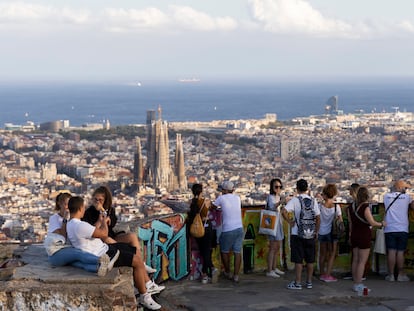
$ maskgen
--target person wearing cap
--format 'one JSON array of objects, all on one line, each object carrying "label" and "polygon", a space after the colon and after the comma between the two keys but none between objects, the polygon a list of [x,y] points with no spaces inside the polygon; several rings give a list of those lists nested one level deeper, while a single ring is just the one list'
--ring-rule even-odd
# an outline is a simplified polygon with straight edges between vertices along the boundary
[{"label": "person wearing cap", "polygon": [[[414,209],[414,202],[406,191],[410,186],[404,180],[399,180],[394,183],[391,192],[384,194],[384,207],[386,211],[384,217],[384,219],[387,224],[384,230],[387,253],[388,274],[385,279],[388,281],[410,281],[409,277],[404,272],[404,253],[407,248],[409,229],[408,208]],[[394,273],[397,267],[397,278],[396,280]]]},{"label": "person wearing cap", "polygon": [[[301,277],[302,279],[303,262],[306,261],[306,267],[307,277],[305,285],[307,289],[312,289],[312,279],[316,254],[316,242],[320,225],[320,212],[317,200],[308,194],[308,185],[307,181],[303,179],[299,179],[296,183],[296,188],[298,196],[291,199],[282,210],[282,217],[290,224],[291,228],[290,244],[291,246],[291,260],[295,265],[295,280],[289,283],[287,289],[302,290]],[[304,218],[301,218],[302,210],[304,210],[306,205],[306,209],[312,213],[313,217],[312,219],[306,218],[306,222],[312,222],[314,225],[314,230],[310,232],[308,230],[310,237],[301,237],[299,229]],[[293,211],[294,217],[293,219],[289,218],[288,213]]]},{"label": "person wearing cap", "polygon": [[[221,186],[222,195],[219,196],[213,203],[213,208],[220,207],[222,212],[222,231],[219,239],[221,256],[224,269],[224,276],[229,279],[231,279],[235,282],[239,282],[239,275],[241,264],[241,251],[244,234],[243,230],[241,208],[241,200],[239,196],[234,194],[234,184],[230,181],[224,181]],[[234,255],[234,262],[233,277],[230,273],[230,251],[232,251]]]}]

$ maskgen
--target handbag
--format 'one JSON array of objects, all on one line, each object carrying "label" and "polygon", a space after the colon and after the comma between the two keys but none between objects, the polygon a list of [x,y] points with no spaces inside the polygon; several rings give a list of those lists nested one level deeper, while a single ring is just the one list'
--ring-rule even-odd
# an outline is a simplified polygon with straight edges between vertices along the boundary
[{"label": "handbag", "polygon": [[343,222],[339,217],[338,219],[337,209],[337,205],[335,205],[335,213],[334,218],[332,222],[331,231],[332,238],[335,240],[339,240],[340,239],[344,236],[345,232],[345,227]]},{"label": "handbag", "polygon": [[200,208],[198,212],[195,216],[190,226],[190,233],[193,237],[198,238],[200,238],[204,236],[205,234],[205,223],[203,223],[200,213],[204,206],[204,200],[203,203]]},{"label": "handbag", "polygon": [[267,210],[261,210],[260,219],[259,230],[259,234],[264,234],[268,235],[275,236],[278,228],[279,219],[277,211]]},{"label": "handbag", "polygon": [[[386,254],[386,247],[384,229],[382,228],[380,228],[376,230],[376,234],[374,248],[373,252],[380,254]],[[385,215],[394,202],[396,201],[401,194],[400,192],[393,200],[390,204],[385,211],[384,216],[385,219]]]}]

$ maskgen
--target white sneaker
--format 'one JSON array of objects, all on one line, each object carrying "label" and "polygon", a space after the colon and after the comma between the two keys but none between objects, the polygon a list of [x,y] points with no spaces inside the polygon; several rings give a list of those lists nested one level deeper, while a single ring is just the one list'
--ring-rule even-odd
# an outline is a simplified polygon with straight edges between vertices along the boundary
[{"label": "white sneaker", "polygon": [[399,282],[409,282],[410,280],[410,278],[406,275],[398,275],[397,280]]},{"label": "white sneaker", "polygon": [[152,294],[157,294],[164,290],[165,288],[165,286],[161,285],[157,285],[154,281],[150,281],[151,283],[146,284],[147,292],[147,293]]},{"label": "white sneaker", "polygon": [[108,265],[110,261],[109,255],[105,254],[100,257],[99,258],[99,265],[97,273],[99,277],[100,276],[101,277],[106,275],[108,271]]},{"label": "white sneaker", "polygon": [[386,276],[385,279],[386,281],[393,282],[395,281],[395,278],[393,274],[390,274]]},{"label": "white sneaker", "polygon": [[111,258],[109,263],[108,264],[107,272],[109,272],[113,269],[114,265],[118,259],[120,255],[120,251],[118,249],[117,251],[113,257]]},{"label": "white sneaker", "polygon": [[283,275],[286,273],[284,271],[280,270],[277,268],[273,271],[279,275]]},{"label": "white sneaker", "polygon": [[281,276],[279,275],[274,271],[273,270],[271,271],[266,273],[267,278],[268,277],[278,278]]},{"label": "white sneaker", "polygon": [[154,301],[150,294],[148,293],[141,295],[139,301],[141,305],[150,310],[157,310],[161,309],[161,305]]},{"label": "white sneaker", "polygon": [[153,268],[152,267],[147,265],[146,263],[145,266],[146,271],[148,274],[155,273],[157,270]]}]

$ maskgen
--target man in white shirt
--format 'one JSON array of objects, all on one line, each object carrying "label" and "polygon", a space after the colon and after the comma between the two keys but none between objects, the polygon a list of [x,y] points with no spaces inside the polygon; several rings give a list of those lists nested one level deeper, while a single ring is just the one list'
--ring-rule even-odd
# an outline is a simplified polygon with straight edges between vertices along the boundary
[{"label": "man in white shirt", "polygon": [[[290,282],[286,288],[291,289],[302,290],[301,277],[303,266],[303,261],[306,262],[307,275],[306,288],[311,289],[312,287],[312,279],[314,267],[316,247],[316,241],[318,234],[320,223],[320,212],[318,204],[315,198],[311,197],[308,193],[308,185],[307,181],[303,179],[299,179],[296,184],[296,189],[299,196],[292,198],[282,210],[282,217],[292,226],[290,239],[291,251],[291,260],[295,265],[295,281]],[[290,219],[288,215],[289,212],[293,213],[293,219]]]},{"label": "man in white shirt", "polygon": [[133,246],[123,243],[106,244],[102,240],[108,237],[107,215],[101,214],[95,227],[90,224],[81,220],[85,212],[85,206],[83,198],[79,197],[71,197],[68,204],[71,219],[67,224],[67,232],[68,238],[74,247],[101,257],[105,253],[112,258],[116,253],[120,256],[113,266],[128,266],[133,268],[133,274],[134,284],[140,294],[140,303],[145,307],[151,310],[157,310],[162,309],[160,305],[152,299],[151,294],[147,292],[144,276],[146,272],[145,267],[139,257],[135,254],[136,250]]},{"label": "man in white shirt", "polygon": [[[213,203],[213,208],[220,207],[222,212],[222,232],[220,236],[220,248],[223,265],[225,270],[224,274],[226,278],[231,279],[235,282],[239,282],[239,273],[241,265],[241,251],[244,235],[241,212],[241,198],[237,195],[233,194],[234,188],[234,184],[230,181],[225,181],[221,186],[222,195],[219,196]],[[234,276],[231,278],[230,271],[230,251],[233,251],[234,255]]]},{"label": "man in white shirt", "polygon": [[387,253],[388,274],[385,279],[388,281],[395,281],[395,267],[397,267],[398,272],[397,281],[410,281],[409,277],[404,272],[404,253],[407,248],[409,228],[408,210],[409,208],[414,209],[414,202],[406,191],[410,187],[404,180],[399,180],[392,186],[392,191],[384,195],[384,204],[385,214],[384,219],[387,225],[384,230]]}]

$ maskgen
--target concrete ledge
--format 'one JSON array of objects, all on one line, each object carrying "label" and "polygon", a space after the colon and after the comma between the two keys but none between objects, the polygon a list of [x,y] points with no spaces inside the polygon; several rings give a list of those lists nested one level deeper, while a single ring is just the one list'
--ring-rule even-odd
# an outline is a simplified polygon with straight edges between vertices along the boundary
[{"label": "concrete ledge", "polygon": [[118,311],[125,310],[137,310],[137,305],[132,280],[132,268],[127,267],[115,268],[104,277],[99,277],[95,274],[76,268],[68,266],[64,267],[53,267],[48,263],[46,253],[42,245],[32,245],[18,250],[25,266],[16,267],[10,279],[0,283],[0,310],[86,310],[90,311],[97,310],[114,310]]}]

